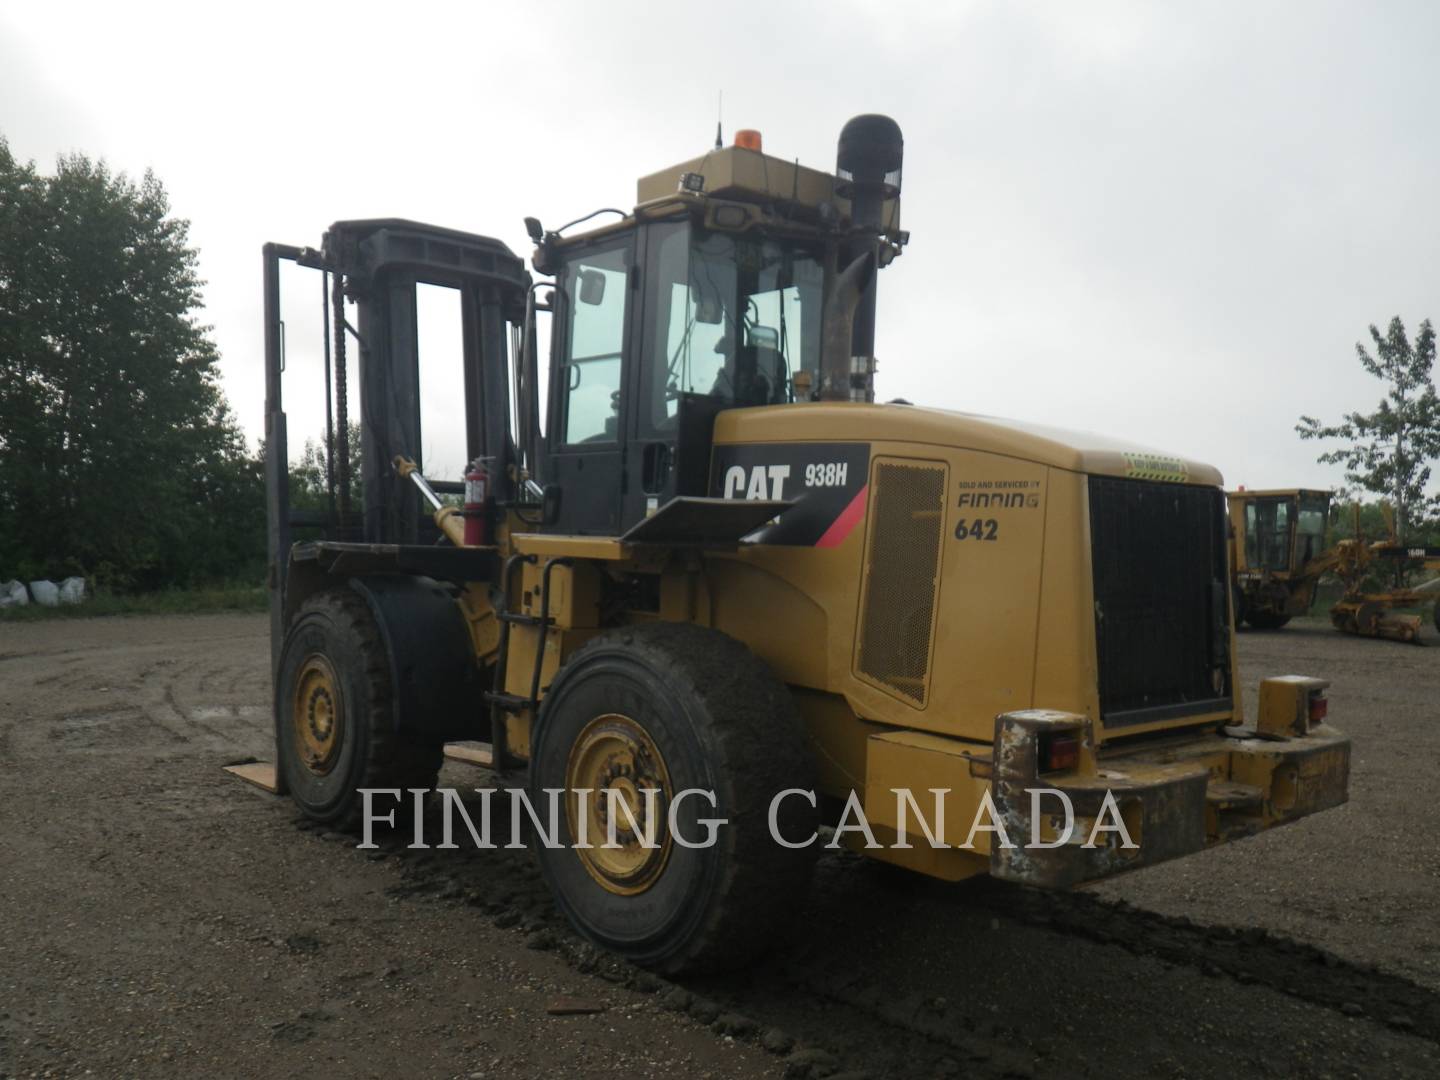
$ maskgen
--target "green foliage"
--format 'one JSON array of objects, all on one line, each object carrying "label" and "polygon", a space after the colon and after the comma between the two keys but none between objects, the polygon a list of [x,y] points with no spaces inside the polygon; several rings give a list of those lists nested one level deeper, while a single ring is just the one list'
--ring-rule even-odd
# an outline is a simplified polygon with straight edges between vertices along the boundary
[{"label": "green foliage", "polygon": [[[1332,546],[1337,540],[1356,538],[1356,507],[1359,509],[1359,538],[1368,542],[1386,539],[1390,536],[1382,503],[1359,500],[1337,500],[1331,504],[1330,521],[1327,531],[1327,546]],[[1440,520],[1432,520],[1411,525],[1408,540],[1410,544],[1440,546]]]},{"label": "green foliage", "polygon": [[[299,459],[289,464],[289,495],[292,508],[311,510],[329,510],[326,468],[326,453],[322,438],[307,438]],[[363,487],[361,481],[361,434],[359,422],[351,420],[348,424],[349,439],[348,443],[351,481],[350,485],[352,510],[363,505]]]},{"label": "green foliage", "polygon": [[257,579],[263,570],[265,525],[262,468],[248,452],[217,383],[215,347],[194,314],[202,304],[196,251],[187,245],[187,222],[173,217],[161,182],[149,172],[137,183],[80,154],[60,158],[54,176],[41,176],[32,163],[18,163],[0,137],[0,574],[24,579],[77,573],[119,588],[148,589],[241,577]]},{"label": "green foliage", "polygon": [[1383,336],[1375,325],[1369,326],[1375,349],[1374,357],[1361,342],[1356,344],[1357,356],[1366,371],[1385,382],[1386,394],[1373,414],[1347,413],[1339,424],[1324,425],[1314,417],[1302,416],[1296,428],[1302,439],[1340,439],[1346,444],[1318,456],[1320,463],[1345,465],[1347,482],[1389,499],[1395,507],[1397,532],[1404,539],[1411,539],[1410,532],[1440,507],[1440,496],[1426,495],[1431,472],[1428,462],[1440,455],[1440,406],[1432,376],[1436,347],[1435,332],[1429,320],[1423,321],[1412,345],[1400,317],[1393,318]]}]

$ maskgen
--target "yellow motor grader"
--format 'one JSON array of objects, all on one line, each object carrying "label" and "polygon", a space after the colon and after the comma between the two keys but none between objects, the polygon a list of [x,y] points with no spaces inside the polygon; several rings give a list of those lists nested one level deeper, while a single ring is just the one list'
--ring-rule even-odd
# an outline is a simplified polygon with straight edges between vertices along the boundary
[{"label": "yellow motor grader", "polygon": [[[1351,744],[1326,722],[1325,681],[1289,675],[1262,683],[1258,715],[1246,723],[1237,682],[1221,477],[1210,467],[1115,440],[873,398],[876,280],[910,240],[900,225],[902,138],[895,121],[872,114],[844,126],[833,174],[764,153],[756,133],[640,179],[636,205],[550,230],[528,218],[536,278],[501,241],[401,220],[338,221],[318,248],[264,247],[271,616],[277,786],[312,819],[350,828],[434,785],[446,744],[463,743],[535,812],[540,866],[560,906],[584,936],[637,962],[668,971],[745,962],[795,908],[819,847],[841,842],[872,857],[951,881],[986,872],[1017,882],[1061,888],[1184,855],[1345,802]],[[281,265],[318,270],[325,307],[328,469],[319,508],[293,502],[288,458]],[[420,284],[458,292],[465,373],[449,402],[464,418],[467,480],[427,480],[415,304]],[[360,477],[349,475],[350,356],[359,375]],[[548,378],[542,378],[536,326],[549,319]]]},{"label": "yellow motor grader", "polygon": [[1394,608],[1431,606],[1436,629],[1440,631],[1440,578],[1413,588],[1395,587],[1382,592],[1365,591],[1365,578],[1378,565],[1406,565],[1440,570],[1440,548],[1403,544],[1397,537],[1389,508],[1384,506],[1389,536],[1367,544],[1361,536],[1359,506],[1355,508],[1354,537],[1324,547],[1331,499],[1330,492],[1297,489],[1241,491],[1227,493],[1232,535],[1231,567],[1236,622],[1246,621],[1256,629],[1277,629],[1311,609],[1322,575],[1333,575],[1344,584],[1343,596],[1329,609],[1333,626],[1347,633],[1417,643],[1423,619],[1417,614],[1396,614]]}]

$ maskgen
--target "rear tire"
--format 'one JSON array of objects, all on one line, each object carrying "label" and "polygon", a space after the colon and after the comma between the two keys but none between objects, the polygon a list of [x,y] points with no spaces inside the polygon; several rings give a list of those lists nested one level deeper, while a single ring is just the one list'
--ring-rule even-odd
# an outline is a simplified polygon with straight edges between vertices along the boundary
[{"label": "rear tire", "polygon": [[[530,794],[537,811],[547,804],[544,789],[658,788],[656,848],[647,850],[632,833],[619,850],[600,850],[606,835],[594,824],[585,825],[593,851],[576,850],[577,820],[595,821],[566,790],[556,828],[558,847],[536,846],[541,868],[560,908],[584,937],[641,965],[668,973],[736,967],[745,964],[767,945],[801,905],[820,842],[799,850],[784,848],[770,836],[768,816],[772,797],[788,787],[814,792],[814,767],[789,689],[742,644],[716,631],[687,624],[664,623],[607,632],[588,643],[562,669],[544,700],[532,748]],[[817,813],[806,798],[794,794],[781,802],[777,831],[788,840],[800,843],[816,835]],[[685,847],[668,834],[665,809],[677,793],[692,789],[715,793],[713,809],[706,795],[687,796],[677,806],[676,829],[691,844],[707,839],[702,819],[723,819],[711,847]]]},{"label": "rear tire", "polygon": [[[400,809],[412,805],[404,788],[433,788],[444,756],[442,741],[401,736],[396,729],[388,658],[371,610],[355,592],[343,588],[316,594],[304,603],[286,635],[277,672],[275,699],[277,762],[294,802],[306,817],[348,831],[359,827],[363,805],[360,788],[401,789]],[[374,809],[385,814],[396,802],[377,797]]]}]

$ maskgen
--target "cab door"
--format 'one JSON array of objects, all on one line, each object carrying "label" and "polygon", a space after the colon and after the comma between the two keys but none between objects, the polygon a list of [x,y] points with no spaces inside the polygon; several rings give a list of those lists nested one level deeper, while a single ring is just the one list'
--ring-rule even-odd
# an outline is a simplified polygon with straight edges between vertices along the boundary
[{"label": "cab door", "polygon": [[[686,328],[684,306],[676,297],[687,295],[689,223],[683,219],[651,223],[641,229],[636,244],[643,258],[644,310],[637,325],[635,359],[626,394],[634,405],[627,418],[628,443],[621,511],[621,530],[628,530],[678,493],[683,398],[694,396],[682,393],[669,369],[678,334],[682,337]],[[707,468],[709,450],[707,441],[703,451]],[[703,494],[704,477],[700,478],[701,490],[685,494]]]},{"label": "cab door", "polygon": [[629,376],[636,276],[633,233],[625,233],[568,254],[556,291],[559,318],[553,352],[548,443],[547,477],[562,488],[558,518],[546,531],[572,534],[619,535],[629,404],[625,389]]},{"label": "cab door", "polygon": [[[728,238],[723,241],[726,254],[696,270],[691,267],[692,226],[687,217],[649,223],[641,230],[637,245],[643,257],[644,307],[636,321],[636,345],[628,396],[633,405],[627,420],[628,440],[620,525],[625,532],[678,495],[703,496],[708,493],[713,428],[716,414],[734,404],[729,395],[717,392],[716,381],[726,359],[716,347],[726,338],[725,302],[734,303],[736,272]],[[704,287],[692,287],[692,273],[703,279]]]}]

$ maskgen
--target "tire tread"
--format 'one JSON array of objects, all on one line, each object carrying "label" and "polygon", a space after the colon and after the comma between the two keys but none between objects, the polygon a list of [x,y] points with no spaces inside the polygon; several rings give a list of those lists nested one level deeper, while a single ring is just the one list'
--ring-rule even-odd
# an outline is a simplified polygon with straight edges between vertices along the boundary
[{"label": "tire tread", "polygon": [[[375,619],[364,599],[348,587],[322,591],[307,599],[297,614],[296,621],[311,613],[323,615],[341,633],[350,632],[355,638],[364,661],[363,681],[366,687],[365,699],[356,715],[346,715],[346,723],[364,722],[369,732],[361,780],[355,788],[433,788],[443,762],[443,744],[438,741],[407,738],[397,731],[393,715],[393,689],[386,650]],[[326,820],[339,831],[357,831],[361,824],[362,802],[351,798]],[[409,803],[402,797],[402,809]]]},{"label": "tire tread", "polygon": [[743,813],[732,814],[727,828],[736,830],[735,858],[728,861],[719,891],[720,899],[682,949],[651,966],[668,973],[695,972],[734,967],[751,960],[769,944],[784,915],[796,911],[807,888],[819,842],[804,850],[786,849],[769,836],[768,807],[773,793],[790,786],[814,791],[814,764],[791,693],[770,668],[741,642],[718,631],[694,624],[665,622],[620,628],[597,636],[575,653],[566,666],[581,665],[587,655],[619,645],[641,655],[671,686],[687,689],[713,721],[709,726],[716,758],[712,767],[718,783],[735,785],[731,805],[745,808]]}]

